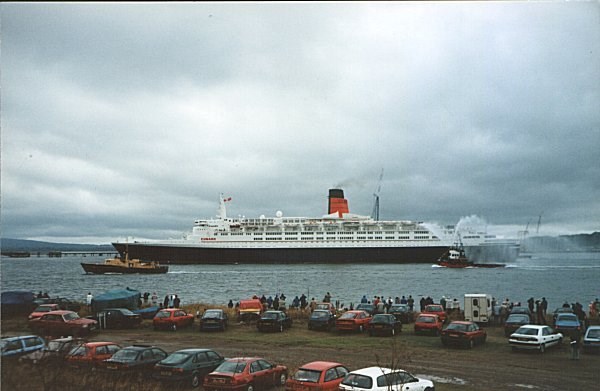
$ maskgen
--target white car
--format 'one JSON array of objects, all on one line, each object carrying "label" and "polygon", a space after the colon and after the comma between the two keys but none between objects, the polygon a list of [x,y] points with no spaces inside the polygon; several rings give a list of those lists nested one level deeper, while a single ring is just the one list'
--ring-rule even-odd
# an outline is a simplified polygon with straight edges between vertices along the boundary
[{"label": "white car", "polygon": [[509,338],[509,343],[513,350],[520,349],[530,349],[539,350],[542,354],[547,347],[562,344],[563,334],[554,331],[551,327],[543,325],[524,325],[517,329]]},{"label": "white car", "polygon": [[378,367],[369,367],[349,372],[344,378],[339,387],[339,391],[358,391],[363,390],[384,391],[388,391],[392,389],[396,391],[434,391],[435,387],[432,381],[424,379],[420,379],[403,370]]}]

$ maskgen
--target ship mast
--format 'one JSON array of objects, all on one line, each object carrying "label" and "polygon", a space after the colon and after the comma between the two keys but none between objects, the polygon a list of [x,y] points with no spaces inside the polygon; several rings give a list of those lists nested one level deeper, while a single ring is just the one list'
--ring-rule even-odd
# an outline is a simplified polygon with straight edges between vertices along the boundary
[{"label": "ship mast", "polygon": [[383,167],[379,176],[379,177],[377,186],[373,195],[374,197],[374,205],[373,210],[371,216],[375,221],[379,221],[379,195],[381,188],[381,184],[383,176]]}]

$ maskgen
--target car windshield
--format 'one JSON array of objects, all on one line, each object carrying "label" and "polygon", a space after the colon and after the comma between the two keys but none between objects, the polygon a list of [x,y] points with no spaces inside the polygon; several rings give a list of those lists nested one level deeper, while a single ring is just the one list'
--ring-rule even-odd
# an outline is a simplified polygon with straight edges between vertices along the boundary
[{"label": "car windshield", "polygon": [[278,313],[271,312],[267,312],[262,315],[263,320],[264,319],[277,319],[278,317]]},{"label": "car windshield", "polygon": [[211,311],[209,310],[205,312],[202,317],[204,319],[219,319],[221,316],[221,312],[219,311]]},{"label": "car windshield", "polygon": [[372,318],[372,322],[375,323],[390,323],[391,318],[389,316],[382,314],[377,314]]},{"label": "car windshield", "polygon": [[346,312],[340,316],[340,319],[352,319],[356,318],[357,314],[355,313],[350,312]]},{"label": "car windshield", "polygon": [[523,327],[518,328],[515,333],[517,334],[528,335],[538,335],[538,330],[537,328]]},{"label": "car windshield", "polygon": [[56,341],[49,341],[48,343],[47,350],[52,351],[57,351],[61,349],[64,344],[66,344],[66,342]]},{"label": "car windshield", "polygon": [[86,354],[87,349],[86,349],[85,345],[81,345],[71,350],[71,352],[69,352],[69,355],[74,356],[85,356]]},{"label": "car windshield", "polygon": [[75,320],[80,318],[77,313],[71,312],[63,315],[63,319],[66,321],[68,321]]},{"label": "car windshield", "polygon": [[596,329],[589,329],[587,334],[587,338],[600,338],[600,328]]},{"label": "car windshield", "polygon": [[160,311],[154,316],[157,318],[169,318],[170,316],[170,312],[168,311]]},{"label": "car windshield", "polygon": [[160,362],[162,364],[180,364],[184,362],[190,358],[192,354],[180,352],[176,352],[171,354]]},{"label": "car windshield", "polygon": [[446,330],[450,330],[457,331],[466,332],[468,327],[468,325],[459,323],[451,323],[447,326]]},{"label": "car windshield", "polygon": [[511,316],[510,314],[506,322],[508,323],[512,323],[510,322],[516,323],[529,322],[529,316],[525,314],[512,314]]},{"label": "car windshield", "polygon": [[225,361],[217,367],[214,371],[215,372],[228,373],[242,373],[246,365],[246,363],[242,361]]},{"label": "car windshield", "polygon": [[344,379],[341,384],[347,385],[353,387],[367,389],[371,389],[373,384],[371,377],[366,376],[358,374],[349,373]]},{"label": "car windshield", "polygon": [[561,321],[578,322],[578,319],[576,315],[572,314],[559,314],[556,321]]},{"label": "car windshield", "polygon": [[425,311],[430,312],[442,312],[443,310],[441,306],[437,305],[428,305],[427,307],[426,305]]},{"label": "car windshield", "polygon": [[139,353],[139,351],[131,349],[122,349],[115,353],[112,357],[112,359],[119,361],[135,361]]},{"label": "car windshield", "polygon": [[298,381],[307,382],[317,383],[319,380],[321,373],[321,371],[305,369],[301,368],[294,374],[293,378]]},{"label": "car windshield", "polygon": [[390,312],[406,312],[407,310],[407,306],[401,305],[394,305],[390,307]]},{"label": "car windshield", "polygon": [[127,309],[121,309],[119,310],[122,314],[127,315],[136,315],[133,312]]},{"label": "car windshield", "polygon": [[314,311],[311,315],[311,319],[319,319],[326,318],[329,316],[328,312],[324,311]]},{"label": "car windshield", "polygon": [[32,312],[48,312],[52,310],[52,307],[48,306],[39,306]]},{"label": "car windshield", "polygon": [[416,322],[421,323],[434,323],[434,318],[432,317],[418,317],[416,321]]}]

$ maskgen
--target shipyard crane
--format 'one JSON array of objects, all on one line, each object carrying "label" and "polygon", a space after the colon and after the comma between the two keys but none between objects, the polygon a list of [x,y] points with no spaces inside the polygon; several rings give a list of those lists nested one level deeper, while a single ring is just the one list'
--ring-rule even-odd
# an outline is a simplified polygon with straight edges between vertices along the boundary
[{"label": "shipyard crane", "polygon": [[382,167],[379,177],[377,186],[373,195],[374,197],[374,203],[373,210],[371,216],[374,220],[379,221],[379,195],[381,188],[381,184],[384,171]]},{"label": "shipyard crane", "polygon": [[539,229],[541,224],[542,214],[543,216],[543,211],[542,211],[539,216],[538,219],[536,230],[536,235],[539,235]]}]

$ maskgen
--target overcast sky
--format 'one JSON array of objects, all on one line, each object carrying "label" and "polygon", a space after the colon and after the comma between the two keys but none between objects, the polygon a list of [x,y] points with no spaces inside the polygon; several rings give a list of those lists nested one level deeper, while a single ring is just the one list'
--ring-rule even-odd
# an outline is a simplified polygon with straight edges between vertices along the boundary
[{"label": "overcast sky", "polygon": [[353,213],[370,215],[382,168],[380,219],[408,219],[452,225],[465,216],[487,225],[490,231],[513,237],[530,222],[529,231],[535,233],[539,214],[543,214],[539,234],[566,234],[600,231],[600,7],[598,2],[286,3],[207,3],[87,4],[1,3],[1,19],[2,237],[100,243],[122,238],[175,238],[190,229],[194,219],[215,216],[219,192],[231,197],[230,216],[273,216],[278,209],[288,216],[320,216],[325,214],[328,188],[343,187]]}]

